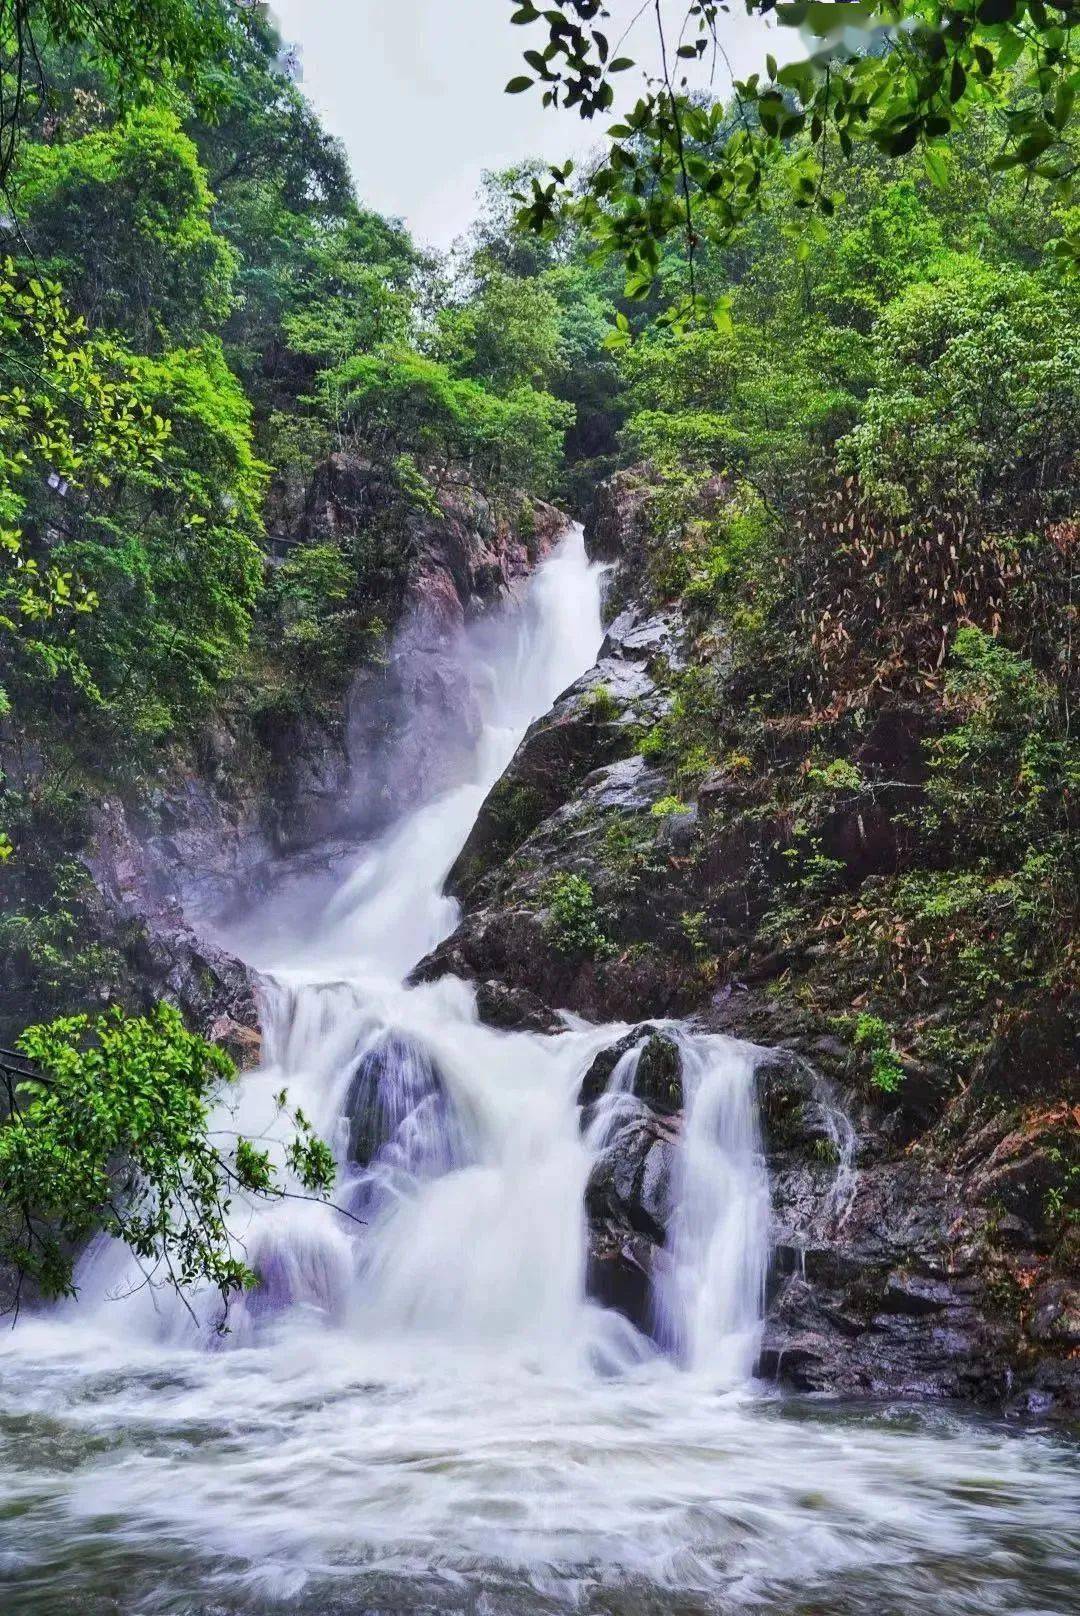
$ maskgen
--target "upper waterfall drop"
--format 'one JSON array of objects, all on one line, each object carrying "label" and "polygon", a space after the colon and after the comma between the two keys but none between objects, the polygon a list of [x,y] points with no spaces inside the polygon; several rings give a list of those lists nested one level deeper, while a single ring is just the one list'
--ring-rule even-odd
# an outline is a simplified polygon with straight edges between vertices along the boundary
[{"label": "upper waterfall drop", "polygon": [[226,938],[251,966],[270,975],[358,978],[369,972],[401,981],[421,956],[452,930],[458,908],[443,892],[443,883],[488,791],[500,777],[529,725],[594,661],[602,641],[601,602],[606,566],[588,561],[581,525],[577,523],[533,573],[520,596],[499,610],[471,622],[443,648],[443,656],[460,669],[473,709],[471,747],[462,775],[451,787],[417,804],[358,857],[320,909],[301,914],[287,929],[266,925],[266,906],[260,906]]}]

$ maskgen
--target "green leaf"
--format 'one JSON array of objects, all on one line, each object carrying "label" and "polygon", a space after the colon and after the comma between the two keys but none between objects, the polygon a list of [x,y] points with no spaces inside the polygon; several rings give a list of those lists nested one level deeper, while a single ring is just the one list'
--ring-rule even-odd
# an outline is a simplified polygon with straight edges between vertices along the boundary
[{"label": "green leaf", "polygon": [[1017,149],[1017,155],[1020,163],[1030,163],[1039,157],[1054,141],[1054,136],[1051,130],[1043,126],[1025,137],[1020,143]]},{"label": "green leaf", "polygon": [[943,189],[948,185],[949,171],[949,165],[946,153],[942,148],[935,146],[929,146],[924,150],[923,157],[924,169],[932,183],[939,189]]},{"label": "green leaf", "polygon": [[1065,128],[1074,107],[1076,96],[1076,92],[1072,85],[1063,79],[1058,86],[1053,109],[1052,120],[1055,128],[1060,131]]},{"label": "green leaf", "polygon": [[518,94],[528,89],[533,85],[534,81],[530,76],[519,76],[510,80],[506,86],[504,93],[509,94]]},{"label": "green leaf", "polygon": [[893,157],[900,157],[912,150],[918,141],[921,127],[920,121],[916,121],[899,130],[882,137],[880,143],[888,154]]}]

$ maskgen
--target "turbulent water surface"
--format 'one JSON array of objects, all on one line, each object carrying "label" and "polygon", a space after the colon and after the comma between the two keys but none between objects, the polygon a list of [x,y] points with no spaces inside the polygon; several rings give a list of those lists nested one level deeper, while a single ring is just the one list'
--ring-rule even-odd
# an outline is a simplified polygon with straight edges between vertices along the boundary
[{"label": "turbulent water surface", "polygon": [[197,1318],[143,1281],[122,1249],[103,1242],[80,1265],[80,1303],[22,1322],[0,1348],[0,1610],[6,1613],[419,1612],[716,1612],[1057,1616],[1078,1608],[1080,1463],[1065,1437],[900,1407],[864,1409],[781,1397],[751,1380],[767,1257],[768,1201],[752,1102],[753,1050],[679,1028],[687,1106],[668,1279],[659,1301],[658,1350],[584,1298],[584,1188],[590,1163],[621,1108],[634,1105],[627,1057],[583,1137],[574,1098],[590,1058],[624,1029],[572,1025],[557,1038],[494,1032],[477,1022],[471,989],[453,979],[409,990],[402,978],[455,921],[441,881],[526,726],[596,657],[601,579],[575,532],[536,574],[522,602],[464,635],[457,650],[478,705],[470,774],[325,880],[291,881],[229,938],[262,974],[267,1065],[247,1079],[221,1126],[259,1135],[273,1125],[273,1094],[284,1085],[339,1151],[339,1201],[359,1220],[298,1201],[249,1210],[236,1227],[263,1285],[235,1309],[222,1339],[212,1298],[195,1299]]}]

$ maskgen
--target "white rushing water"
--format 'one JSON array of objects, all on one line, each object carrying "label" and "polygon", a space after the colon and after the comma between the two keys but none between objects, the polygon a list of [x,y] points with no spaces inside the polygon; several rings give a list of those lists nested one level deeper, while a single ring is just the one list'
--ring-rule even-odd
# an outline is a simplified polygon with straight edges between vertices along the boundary
[{"label": "white rushing water", "polygon": [[263,1284],[234,1311],[226,1343],[213,1336],[214,1301],[199,1303],[203,1329],[166,1295],[144,1285],[124,1250],[104,1243],[83,1260],[80,1302],[21,1324],[0,1350],[0,1607],[5,1613],[278,1611],[689,1612],[750,1608],[781,1612],[1049,1613],[1066,1610],[1079,1491],[1074,1457],[1057,1441],[936,1415],[832,1409],[777,1398],[752,1384],[767,1253],[768,1200],[752,1099],[752,1050],[677,1027],[687,1104],[654,1345],[585,1297],[584,1189],[591,1162],[632,1099],[635,1050],[621,1060],[584,1136],[575,1095],[592,1057],[626,1029],[573,1024],[559,1037],[495,1032],[478,1022],[471,988],[453,978],[409,990],[403,977],[456,920],[441,885],[484,799],[527,727],[597,655],[602,571],[588,563],[577,531],[534,576],[522,605],[468,633],[460,647],[482,711],[469,775],[358,854],[331,894],[291,889],[253,915],[231,941],[264,975],[265,1067],[247,1077],[222,1125],[262,1136],[282,1085],[335,1147],[342,1170],[337,1195],[365,1224],[301,1201],[248,1209],[236,1230]]}]

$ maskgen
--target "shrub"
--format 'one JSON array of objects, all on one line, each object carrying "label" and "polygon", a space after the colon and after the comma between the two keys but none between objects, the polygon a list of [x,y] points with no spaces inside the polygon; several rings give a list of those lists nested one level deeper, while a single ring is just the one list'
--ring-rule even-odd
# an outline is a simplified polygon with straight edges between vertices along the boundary
[{"label": "shrub", "polygon": [[579,955],[594,959],[607,957],[614,951],[612,943],[605,935],[600,924],[592,886],[586,878],[566,872],[558,872],[547,885],[544,895],[548,908],[547,935],[556,951],[566,956]]},{"label": "shrub", "polygon": [[591,716],[598,724],[613,723],[619,716],[620,708],[609,687],[603,683],[593,688],[586,699],[586,703]]},{"label": "shrub", "polygon": [[901,1085],[905,1074],[894,1046],[890,1029],[884,1021],[872,1014],[860,1013],[856,1020],[853,1038],[854,1045],[865,1052],[868,1058],[871,1084],[881,1093],[894,1093]]},{"label": "shrub", "polygon": [[[22,1078],[9,1067],[0,1074],[10,1104],[0,1127],[0,1258],[16,1270],[16,1308],[23,1278],[31,1278],[46,1296],[74,1295],[71,1252],[100,1230],[126,1242],[151,1276],[182,1289],[209,1282],[227,1305],[231,1293],[255,1283],[256,1276],[235,1249],[226,1224],[232,1198],[239,1192],[264,1197],[285,1195],[266,1150],[236,1135],[215,1135],[210,1126],[211,1106],[236,1071],[225,1051],[186,1030],[176,1009],[162,1003],[147,1017],[128,1017],[118,1008],[93,1018],[82,1015],[27,1029],[17,1042],[34,1075]],[[325,1195],[333,1183],[334,1163],[328,1147],[314,1136],[299,1110],[292,1117],[297,1132],[285,1150],[287,1164],[307,1191]]]}]

